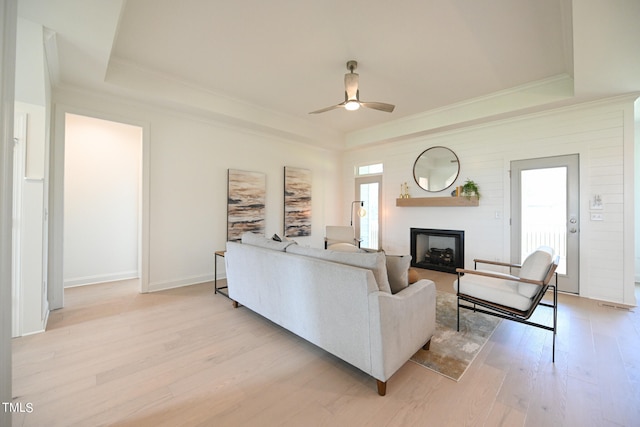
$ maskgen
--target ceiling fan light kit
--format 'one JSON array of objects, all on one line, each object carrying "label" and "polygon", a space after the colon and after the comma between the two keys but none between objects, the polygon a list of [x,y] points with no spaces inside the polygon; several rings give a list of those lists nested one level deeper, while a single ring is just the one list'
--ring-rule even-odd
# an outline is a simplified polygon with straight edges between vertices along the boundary
[{"label": "ceiling fan light kit", "polygon": [[347,101],[344,107],[346,109],[350,111],[354,111],[359,109],[360,105],[358,102],[351,100],[353,101]]},{"label": "ceiling fan light kit", "polygon": [[324,112],[339,108],[345,108],[346,110],[353,111],[358,110],[361,106],[363,107],[391,113],[395,107],[394,105],[380,102],[364,102],[359,100],[359,74],[354,72],[357,67],[357,61],[353,60],[349,60],[346,65],[349,72],[345,74],[344,80],[345,88],[345,101],[339,104],[311,112],[308,114],[315,114]]}]

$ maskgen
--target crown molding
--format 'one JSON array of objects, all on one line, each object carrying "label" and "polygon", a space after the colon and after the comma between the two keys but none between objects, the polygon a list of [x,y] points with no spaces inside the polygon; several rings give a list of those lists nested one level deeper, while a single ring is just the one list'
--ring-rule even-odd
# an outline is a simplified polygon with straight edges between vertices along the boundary
[{"label": "crown molding", "polygon": [[442,130],[449,130],[454,128],[491,120],[504,115],[573,98],[574,94],[573,78],[566,74],[562,74],[527,84],[450,105],[410,116],[380,125],[349,133],[345,137],[345,143],[347,150],[370,144],[405,139]]},{"label": "crown molding", "polygon": [[130,62],[112,58],[107,73],[106,82],[111,90],[145,103],[158,105],[186,113],[207,116],[234,126],[238,126],[278,137],[332,150],[340,150],[344,148],[344,135],[313,124],[307,121],[232,98],[180,80],[168,75],[140,67]]}]

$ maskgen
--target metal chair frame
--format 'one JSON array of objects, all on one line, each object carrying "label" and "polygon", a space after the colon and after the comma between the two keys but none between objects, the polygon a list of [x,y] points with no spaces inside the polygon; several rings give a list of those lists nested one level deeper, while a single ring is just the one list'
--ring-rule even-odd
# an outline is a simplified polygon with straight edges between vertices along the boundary
[{"label": "metal chair frame", "polygon": [[[522,279],[514,275],[488,272],[484,271],[478,273],[477,268],[478,263],[490,264],[520,269],[521,265],[474,259],[474,270],[457,269],[458,278],[457,307],[457,330],[460,331],[460,308],[466,309],[547,330],[553,332],[552,362],[555,363],[555,354],[557,326],[558,292],[557,288],[558,282],[558,275],[556,271],[560,257],[556,256],[543,281]],[[473,274],[525,283],[539,284],[540,289],[533,298],[530,308],[525,311],[502,305],[465,294],[461,290],[461,284],[460,277],[465,274]],[[539,305],[553,308],[553,326],[534,322],[528,320]],[[553,294],[553,303],[548,303],[541,300],[551,287]],[[552,277],[555,277],[555,284],[550,284]],[[461,304],[461,300],[473,305]]]}]

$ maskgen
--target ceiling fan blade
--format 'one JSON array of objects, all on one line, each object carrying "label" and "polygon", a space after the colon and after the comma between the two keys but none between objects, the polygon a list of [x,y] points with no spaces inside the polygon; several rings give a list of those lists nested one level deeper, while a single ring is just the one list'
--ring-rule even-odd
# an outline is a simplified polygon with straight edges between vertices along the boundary
[{"label": "ceiling fan blade", "polygon": [[345,101],[339,104],[333,106],[310,112],[309,114],[315,114],[324,112],[339,108],[345,108],[350,111],[357,110],[361,106],[389,113],[393,112],[395,105],[379,102],[361,102],[359,99],[359,74],[354,72],[357,67],[357,61],[353,60],[347,62],[347,68],[350,72],[345,74],[344,78],[345,92]]},{"label": "ceiling fan blade", "polygon": [[335,109],[340,108],[344,108],[345,103],[344,102],[333,106],[332,106],[324,108],[314,111],[307,113],[310,114],[316,114],[321,113]]},{"label": "ceiling fan blade", "polygon": [[389,112],[390,113],[394,111],[395,105],[379,102],[360,102],[360,105],[364,107],[373,109],[385,112]]}]

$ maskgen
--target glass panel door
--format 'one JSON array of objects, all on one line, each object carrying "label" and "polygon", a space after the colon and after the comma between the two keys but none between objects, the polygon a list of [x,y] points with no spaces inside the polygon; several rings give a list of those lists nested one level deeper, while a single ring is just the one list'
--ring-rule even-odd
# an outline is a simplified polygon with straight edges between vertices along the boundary
[{"label": "glass panel door", "polygon": [[356,207],[356,214],[359,220],[359,226],[356,226],[356,232],[361,240],[361,248],[378,250],[380,246],[379,237],[379,182],[359,184],[359,198],[363,203],[364,212]]},{"label": "glass panel door", "polygon": [[568,155],[552,157],[513,161],[511,163],[511,260],[516,263],[520,263],[539,246],[543,245],[552,247],[556,254],[560,256],[558,289],[566,292],[579,293],[579,155]]},{"label": "glass panel door", "polygon": [[558,274],[566,274],[567,210],[567,167],[558,167],[550,168],[523,170],[520,177],[521,193],[521,262],[538,247],[542,245],[549,246],[555,249],[555,253],[560,256],[560,263],[557,270]]}]

